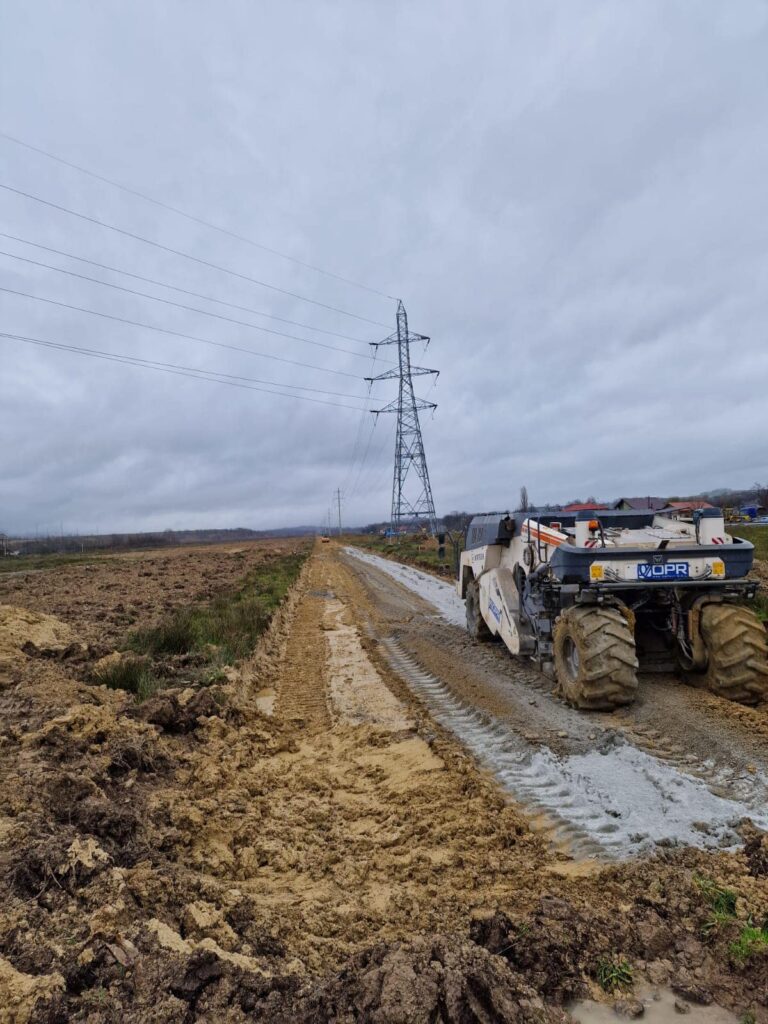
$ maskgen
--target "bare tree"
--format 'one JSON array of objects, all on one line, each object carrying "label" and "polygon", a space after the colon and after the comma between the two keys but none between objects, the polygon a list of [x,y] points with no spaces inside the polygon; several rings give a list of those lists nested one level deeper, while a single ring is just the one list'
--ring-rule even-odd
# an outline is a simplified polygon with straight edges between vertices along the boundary
[{"label": "bare tree", "polygon": [[768,507],[768,484],[762,484],[755,482],[754,487],[755,497],[758,504],[764,507]]},{"label": "bare tree", "polygon": [[525,512],[530,511],[531,506],[526,485],[520,488],[520,493],[518,511]]}]

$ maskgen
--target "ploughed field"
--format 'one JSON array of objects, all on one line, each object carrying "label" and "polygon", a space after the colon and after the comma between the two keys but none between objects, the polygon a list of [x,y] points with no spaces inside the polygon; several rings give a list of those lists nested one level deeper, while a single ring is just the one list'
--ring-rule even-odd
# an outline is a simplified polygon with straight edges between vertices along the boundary
[{"label": "ploughed field", "polygon": [[[470,645],[452,615],[448,593],[395,575],[332,544],[274,541],[113,556],[0,578],[0,1021],[378,1021],[567,1021],[572,999],[631,1003],[648,985],[669,988],[693,1010],[707,1002],[733,1010],[736,1020],[768,1021],[768,842],[742,818],[760,821],[759,793],[768,752],[765,709],[725,709],[713,698],[655,680],[638,707],[622,716],[577,716],[555,699],[546,683],[496,649]],[[659,831],[650,796],[630,791],[643,780],[675,827]],[[698,799],[709,820],[696,821],[679,807]]]}]

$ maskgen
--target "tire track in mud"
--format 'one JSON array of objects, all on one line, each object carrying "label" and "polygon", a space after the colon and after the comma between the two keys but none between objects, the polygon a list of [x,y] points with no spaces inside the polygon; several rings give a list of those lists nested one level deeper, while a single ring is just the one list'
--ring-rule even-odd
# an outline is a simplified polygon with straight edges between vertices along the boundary
[{"label": "tire track in mud", "polygon": [[326,602],[325,594],[322,589],[323,558],[312,558],[302,584],[304,590],[297,603],[280,666],[277,687],[276,715],[284,720],[289,720],[312,734],[330,729],[331,719],[328,700],[327,655],[323,624]]},{"label": "tire track in mud", "polygon": [[668,764],[705,781],[713,794],[727,798],[735,798],[751,806],[765,804],[768,799],[768,784],[764,772],[760,772],[754,764],[731,766],[715,756],[704,760],[668,735],[654,728],[633,721],[624,714],[618,714],[614,726],[637,748]]},{"label": "tire track in mud", "polygon": [[[639,704],[623,713],[607,715],[574,711],[551,693],[553,683],[493,645],[474,645],[435,614],[411,613],[397,621],[377,612],[379,593],[385,593],[384,609],[396,606],[394,592],[403,590],[401,582],[367,562],[342,556],[365,588],[371,600],[375,627],[391,666],[423,700],[436,720],[453,732],[514,798],[537,811],[545,811],[544,831],[557,844],[567,843],[575,856],[615,857],[650,850],[657,844],[728,848],[739,841],[735,829],[740,819],[750,817],[763,828],[768,824],[765,808],[768,791],[768,763],[761,729],[744,730],[765,712],[728,705],[722,700],[667,680],[643,682]],[[412,593],[404,601],[412,608]]]},{"label": "tire track in mud", "polygon": [[[456,697],[444,682],[422,669],[395,639],[383,641],[393,669],[401,674],[421,697],[438,723],[451,730],[516,799],[546,816],[538,826],[558,848],[567,847],[576,858],[597,857],[608,859],[650,851],[656,845],[689,845],[720,848],[734,846],[739,842],[735,827],[748,809],[737,804],[721,787],[712,785],[628,744],[614,731],[608,731],[590,754],[561,758],[544,745],[533,751],[528,743],[502,723]],[[768,824],[768,817],[756,807],[751,807],[752,817],[762,828]]]},{"label": "tire track in mud", "polygon": [[[420,667],[395,638],[389,638],[382,641],[391,668],[406,681],[424,701],[435,719],[461,739],[475,755],[482,765],[492,771],[503,787],[528,804],[548,813],[543,830],[555,846],[565,846],[575,857],[594,857],[604,853],[611,844],[607,838],[602,843],[592,838],[581,828],[576,820],[566,821],[536,797],[540,790],[552,788],[557,783],[532,773],[526,759],[525,745],[511,731],[482,712],[457,698],[441,680]],[[561,803],[573,795],[561,786],[556,794]],[[599,817],[598,812],[586,811],[577,816],[594,821]],[[609,833],[615,828],[606,818],[603,831]]]}]

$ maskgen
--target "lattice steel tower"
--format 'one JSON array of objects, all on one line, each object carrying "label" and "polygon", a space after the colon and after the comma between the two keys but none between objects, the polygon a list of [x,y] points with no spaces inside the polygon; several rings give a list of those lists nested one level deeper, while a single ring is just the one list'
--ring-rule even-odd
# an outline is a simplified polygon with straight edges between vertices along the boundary
[{"label": "lattice steel tower", "polygon": [[[429,343],[429,337],[409,332],[407,316],[403,303],[399,300],[396,319],[397,327],[396,332],[380,342],[371,343],[377,349],[382,346],[398,345],[398,366],[375,377],[365,378],[368,382],[399,378],[399,398],[380,409],[372,411],[376,414],[397,412],[397,421],[391,515],[392,530],[397,530],[403,523],[426,521],[432,533],[436,533],[437,525],[419,418],[419,410],[436,409],[436,404],[416,397],[413,388],[412,376],[437,375],[440,371],[412,366],[410,359],[410,344],[413,340]],[[412,467],[420,483],[410,486],[411,498],[406,495],[406,480]]]}]

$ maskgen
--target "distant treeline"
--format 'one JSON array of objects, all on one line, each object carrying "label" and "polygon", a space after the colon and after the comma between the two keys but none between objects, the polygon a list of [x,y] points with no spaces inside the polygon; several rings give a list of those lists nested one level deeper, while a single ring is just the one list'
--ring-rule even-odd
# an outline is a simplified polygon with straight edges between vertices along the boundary
[{"label": "distant treeline", "polygon": [[27,555],[66,554],[89,552],[169,547],[181,545],[221,543],[263,539],[267,538],[311,535],[316,532],[316,528],[307,526],[260,531],[245,529],[168,530],[153,532],[123,533],[110,533],[86,535],[55,535],[20,538],[0,538],[0,553]]}]

